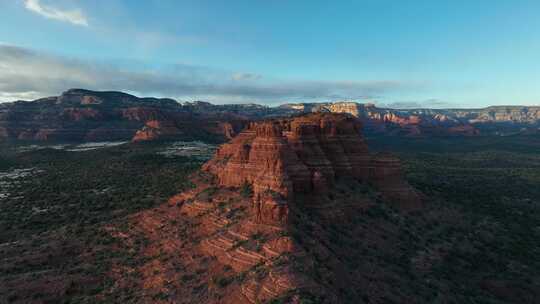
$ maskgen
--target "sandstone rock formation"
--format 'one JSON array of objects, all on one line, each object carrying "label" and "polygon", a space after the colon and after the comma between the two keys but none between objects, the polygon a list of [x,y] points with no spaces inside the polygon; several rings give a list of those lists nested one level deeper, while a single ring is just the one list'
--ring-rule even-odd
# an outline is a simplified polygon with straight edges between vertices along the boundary
[{"label": "sandstone rock formation", "polygon": [[181,130],[177,128],[174,122],[165,120],[164,121],[154,120],[146,121],[145,125],[142,129],[137,131],[134,136],[132,140],[133,142],[142,141],[148,141],[170,137],[182,134]]},{"label": "sandstone rock formation", "polygon": [[419,201],[419,196],[402,180],[399,159],[387,155],[374,157],[369,154],[367,146],[360,133],[361,125],[359,121],[350,116],[341,114],[319,113],[292,119],[284,119],[254,123],[230,142],[221,147],[214,158],[203,166],[204,170],[217,176],[218,184],[225,187],[239,187],[246,183],[252,185],[257,199],[269,191],[280,194],[283,199],[290,202],[295,193],[306,193],[317,192],[322,193],[334,184],[336,178],[349,177],[372,183],[381,189],[392,193],[391,197],[400,201],[412,202]]},{"label": "sandstone rock formation", "polygon": [[[237,285],[231,284],[227,297],[219,303],[256,303],[279,299],[287,299],[286,303],[297,303],[301,293],[306,292],[326,303],[340,303],[339,295],[347,282],[337,277],[343,266],[324,244],[328,234],[327,227],[340,222],[351,223],[363,208],[380,202],[354,190],[344,191],[343,187],[378,189],[377,197],[405,211],[421,206],[421,196],[402,179],[400,161],[391,155],[370,155],[361,133],[361,122],[348,114],[315,113],[295,118],[269,120],[252,123],[228,143],[221,146],[214,156],[192,180],[196,187],[173,197],[169,202],[170,206],[180,206],[180,212],[196,223],[201,238],[199,251],[242,276]],[[302,226],[306,224],[305,214],[319,214],[320,218],[315,227],[310,226],[313,233],[325,235],[319,239],[309,235]],[[317,262],[321,258],[329,260],[327,267],[332,270],[322,276],[328,277],[321,282],[320,274],[314,277],[311,273],[318,273]],[[330,288],[324,281],[336,281],[337,286]]]}]

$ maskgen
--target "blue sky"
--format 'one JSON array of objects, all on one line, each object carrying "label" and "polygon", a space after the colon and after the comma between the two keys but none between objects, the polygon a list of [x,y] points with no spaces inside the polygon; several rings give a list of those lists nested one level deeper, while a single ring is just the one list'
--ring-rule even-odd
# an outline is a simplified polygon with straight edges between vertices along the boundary
[{"label": "blue sky", "polygon": [[253,0],[249,1],[99,0],[0,0],[0,100],[29,99],[57,94],[72,87],[106,90],[121,90],[145,96],[162,96],[185,100],[202,99],[217,103],[256,102],[274,105],[285,102],[351,100],[401,107],[477,107],[507,104],[540,105],[540,1],[501,0],[407,1],[319,1]]}]

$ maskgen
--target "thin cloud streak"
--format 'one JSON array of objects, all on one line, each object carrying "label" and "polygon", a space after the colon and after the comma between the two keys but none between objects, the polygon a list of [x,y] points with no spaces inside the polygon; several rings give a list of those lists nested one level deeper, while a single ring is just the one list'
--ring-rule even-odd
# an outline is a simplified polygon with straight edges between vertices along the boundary
[{"label": "thin cloud streak", "polygon": [[437,109],[458,108],[462,106],[458,104],[437,99],[427,99],[425,100],[418,100],[414,101],[408,100],[403,100],[383,103],[377,102],[376,103],[377,106],[395,109],[417,109],[424,108]]},{"label": "thin cloud streak", "polygon": [[89,27],[88,21],[82,10],[78,9],[72,10],[63,10],[47,5],[42,4],[39,0],[25,0],[24,4],[25,8],[46,18],[61,21],[70,23],[75,25]]},{"label": "thin cloud streak", "polygon": [[98,90],[114,90],[127,91],[144,95],[152,95],[192,100],[209,98],[214,102],[222,103],[234,100],[243,100],[251,102],[273,103],[287,101],[301,101],[354,99],[378,96],[387,93],[394,93],[415,88],[418,85],[392,81],[293,81],[271,80],[252,73],[230,72],[204,67],[185,65],[174,65],[167,69],[153,70],[137,70],[130,66],[115,66],[66,58],[15,46],[0,45],[0,90],[3,94],[0,98],[8,96],[26,96],[39,94],[43,96],[55,95],[70,88],[84,88]]}]

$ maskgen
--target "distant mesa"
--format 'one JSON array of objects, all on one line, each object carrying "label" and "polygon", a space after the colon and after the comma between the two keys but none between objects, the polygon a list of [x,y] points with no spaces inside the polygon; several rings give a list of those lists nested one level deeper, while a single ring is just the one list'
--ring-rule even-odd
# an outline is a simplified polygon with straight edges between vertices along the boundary
[{"label": "distant mesa", "polygon": [[0,104],[0,140],[17,141],[43,141],[78,142],[120,140],[142,141],[178,139],[199,139],[222,142],[237,134],[247,123],[246,118],[232,113],[216,113],[200,110],[204,103],[195,103],[184,106],[173,99],[161,98],[141,98],[121,92],[107,91],[102,92],[79,89],[71,89],[56,97],[50,97],[27,102],[23,101]]},{"label": "distant mesa", "polygon": [[202,101],[180,103],[172,99],[147,97],[141,98],[127,93],[111,91],[93,91],[81,89],[70,89],[59,96],[44,98],[32,101],[21,101],[0,104],[0,140],[47,141],[72,141],[79,142],[105,140],[128,140],[139,141],[177,139],[207,139],[220,142],[230,139],[244,128],[249,121],[256,121],[271,118],[288,117],[311,113],[347,113],[359,119],[364,125],[364,133],[368,135],[405,136],[413,137],[499,135],[533,133],[540,131],[540,107],[504,106],[479,109],[412,109],[408,110],[380,108],[368,103],[364,104],[353,102],[309,103],[285,104],[275,107],[253,104],[234,104],[216,105]]}]

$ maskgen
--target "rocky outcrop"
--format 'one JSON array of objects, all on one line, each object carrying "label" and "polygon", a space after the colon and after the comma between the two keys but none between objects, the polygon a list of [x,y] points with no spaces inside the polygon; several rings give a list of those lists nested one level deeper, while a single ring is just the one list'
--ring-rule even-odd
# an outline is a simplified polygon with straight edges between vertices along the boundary
[{"label": "rocky outcrop", "polygon": [[103,116],[97,109],[87,108],[65,108],[63,111],[63,118],[68,121],[74,121],[78,122],[84,120],[98,120],[103,118]]},{"label": "rocky outcrop", "polygon": [[293,200],[296,193],[323,193],[334,184],[336,178],[351,177],[367,183],[372,183],[382,191],[388,193],[387,197],[411,205],[419,205],[420,197],[402,178],[399,160],[388,156],[371,157],[360,132],[361,126],[360,122],[349,115],[324,113],[318,113],[292,119],[272,120],[252,124],[229,143],[222,146],[218,151],[215,157],[203,166],[203,170],[216,175],[219,186],[228,187],[240,187],[246,184],[253,186],[256,217],[259,221],[267,210],[271,210],[269,222],[275,221],[274,214],[287,214],[280,206]]},{"label": "rocky outcrop", "polygon": [[417,209],[421,206],[421,195],[411,187],[403,178],[401,164],[398,158],[388,153],[381,153],[376,155],[372,158],[370,170],[370,182],[374,184],[381,192],[385,199],[405,208],[410,209],[410,208]]},{"label": "rocky outcrop", "polygon": [[540,106],[533,107],[513,106],[493,106],[482,109],[464,110],[454,110],[458,117],[464,117],[473,123],[500,122],[527,123],[537,123],[540,119]]},{"label": "rocky outcrop", "polygon": [[[422,207],[422,198],[403,178],[399,159],[387,154],[371,155],[362,136],[360,121],[349,114],[314,113],[294,118],[267,120],[252,123],[229,142],[220,147],[213,158],[191,179],[195,187],[170,199],[169,206],[180,206],[182,216],[196,222],[201,239],[200,248],[204,256],[210,256],[221,265],[212,269],[233,269],[233,276],[242,278],[222,303],[258,303],[281,299],[286,303],[298,303],[301,294],[309,294],[316,298],[325,299],[320,303],[343,303],[337,294],[342,294],[347,282],[339,277],[347,274],[340,260],[327,246],[342,246],[327,235],[336,235],[326,227],[335,227],[343,223],[357,223],[363,209],[383,202],[351,189],[377,189],[376,197],[405,211]],[[326,267],[333,271],[323,271],[316,275],[317,267]],[[318,218],[316,223],[306,224],[313,215]],[[328,282],[339,282],[336,286],[329,286]]]},{"label": "rocky outcrop", "polygon": [[182,132],[173,122],[169,121],[150,120],[146,121],[145,125],[142,129],[137,131],[132,139],[133,142],[142,141],[150,141],[160,139],[165,139],[174,137],[182,134]]},{"label": "rocky outcrop", "polygon": [[254,216],[253,221],[257,223],[271,225],[275,225],[279,226],[287,224],[289,211],[287,201],[278,193],[268,190],[261,193],[257,191],[250,211]]},{"label": "rocky outcrop", "polygon": [[309,172],[306,166],[299,161],[298,157],[287,144],[280,125],[272,122],[265,122],[261,123],[254,123],[231,142],[218,152],[218,157],[206,164],[204,169],[217,175],[220,186],[232,186],[239,187],[246,183],[252,185],[257,197],[269,191],[278,193],[285,197],[293,193],[293,182],[297,188],[309,187]]},{"label": "rocky outcrop", "polygon": [[148,121],[155,121],[166,120],[167,116],[166,112],[158,108],[152,107],[130,107],[121,110],[121,114],[122,118],[133,121],[145,122]]}]

